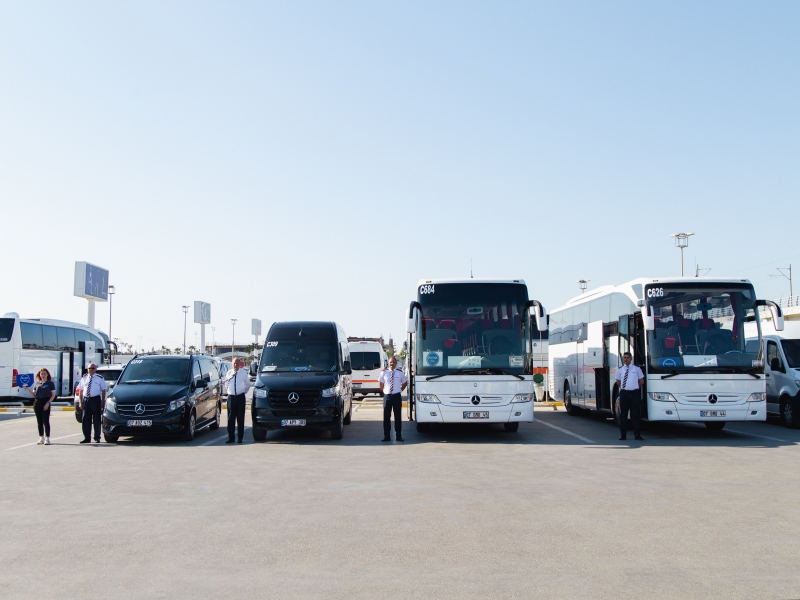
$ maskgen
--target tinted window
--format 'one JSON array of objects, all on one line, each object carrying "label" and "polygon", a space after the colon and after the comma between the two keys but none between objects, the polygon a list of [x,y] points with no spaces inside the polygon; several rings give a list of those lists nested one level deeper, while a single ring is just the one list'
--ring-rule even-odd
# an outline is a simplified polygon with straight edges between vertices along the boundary
[{"label": "tinted window", "polygon": [[590,305],[590,322],[600,321],[607,322],[609,321],[609,313],[610,297],[605,295],[604,297],[593,300]]},{"label": "tinted window", "polygon": [[[88,332],[84,330],[76,329],[74,331],[76,343],[77,345],[81,342],[94,341],[95,338]],[[96,348],[100,348],[97,345]]]},{"label": "tinted window", "polygon": [[11,341],[12,336],[14,328],[15,319],[11,318],[0,318],[0,342],[7,342]]},{"label": "tinted window", "polygon": [[42,327],[40,324],[36,324],[21,322],[20,324],[22,340],[22,347],[25,348],[39,349],[43,347],[42,332]]},{"label": "tinted window", "polygon": [[193,361],[192,373],[192,377],[195,382],[201,379],[202,375],[199,364],[199,361]]},{"label": "tinted window", "polygon": [[186,383],[190,364],[189,359],[176,359],[158,357],[144,358],[131,360],[126,367],[118,384],[160,383],[167,384],[179,384]]},{"label": "tinted window", "polygon": [[214,381],[219,379],[219,372],[213,362],[209,359],[203,358],[201,361],[201,368],[203,376],[208,376],[210,381]]},{"label": "tinted window", "polygon": [[800,368],[800,340],[782,340],[781,344],[789,367],[797,369]]},{"label": "tinted window", "polygon": [[261,371],[321,371],[332,372],[337,370],[337,360],[339,353],[336,328],[330,323],[275,323],[270,329],[261,358]]},{"label": "tinted window", "polygon": [[382,368],[380,353],[376,352],[362,352],[354,351],[350,353],[351,366],[353,370],[369,370]]},{"label": "tinted window", "polygon": [[115,370],[106,370],[98,371],[97,374],[103,377],[104,380],[111,383],[115,382],[119,377],[121,370]]},{"label": "tinted window", "polygon": [[48,325],[42,325],[42,337],[43,343],[42,347],[46,349],[58,349],[58,342],[57,338],[56,327]]},{"label": "tinted window", "polygon": [[573,320],[574,323],[588,323],[590,320],[590,308],[589,303],[584,303],[578,305],[574,307]]},{"label": "tinted window", "polygon": [[75,337],[75,330],[71,328],[61,327],[56,327],[57,332],[58,348],[62,350],[77,350],[77,345]]},{"label": "tinted window", "polygon": [[610,314],[610,322],[617,321],[620,315],[625,315],[634,313],[637,310],[628,297],[623,294],[616,293],[611,295]]}]

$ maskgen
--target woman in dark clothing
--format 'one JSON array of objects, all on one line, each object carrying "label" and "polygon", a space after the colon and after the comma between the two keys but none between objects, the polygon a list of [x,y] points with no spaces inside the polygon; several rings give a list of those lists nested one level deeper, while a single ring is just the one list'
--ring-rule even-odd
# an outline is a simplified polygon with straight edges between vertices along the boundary
[{"label": "woman in dark clothing", "polygon": [[41,368],[37,373],[33,391],[30,390],[27,385],[23,387],[34,399],[34,410],[36,417],[40,437],[38,444],[50,445],[50,406],[56,395],[55,386],[52,381],[49,371],[45,368]]}]

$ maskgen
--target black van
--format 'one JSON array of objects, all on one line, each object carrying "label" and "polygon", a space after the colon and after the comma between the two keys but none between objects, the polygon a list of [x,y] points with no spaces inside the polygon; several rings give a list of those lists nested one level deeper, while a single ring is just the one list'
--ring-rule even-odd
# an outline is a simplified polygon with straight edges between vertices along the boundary
[{"label": "black van", "polygon": [[103,434],[106,442],[115,443],[120,436],[134,436],[160,434],[178,434],[186,441],[192,441],[197,429],[206,426],[212,429],[219,429],[221,416],[221,391],[220,376],[214,360],[210,356],[200,355],[177,356],[159,355],[136,356],[126,365],[106,403],[103,419]]},{"label": "black van", "polygon": [[251,410],[253,438],[257,441],[265,441],[268,430],[295,427],[309,427],[330,429],[332,439],[342,439],[343,425],[350,424],[352,413],[351,369],[347,337],[343,329],[335,322],[280,322],[272,324],[265,341],[253,394]]}]

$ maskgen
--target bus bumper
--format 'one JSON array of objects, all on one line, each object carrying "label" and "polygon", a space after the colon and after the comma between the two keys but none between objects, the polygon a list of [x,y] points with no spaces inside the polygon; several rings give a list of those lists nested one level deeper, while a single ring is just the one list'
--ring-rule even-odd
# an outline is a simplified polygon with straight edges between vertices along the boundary
[{"label": "bus bumper", "polygon": [[[428,403],[416,402],[416,421],[420,423],[497,423],[520,422],[533,422],[534,418],[533,402],[515,403],[502,406],[463,406],[455,407],[434,403]],[[473,418],[465,417],[465,413],[488,413],[488,418]]]},{"label": "bus bumper", "polygon": [[[648,421],[682,421],[695,422],[718,421],[765,421],[767,417],[766,402],[750,402],[728,406],[715,405],[703,406],[688,406],[684,404],[669,402],[651,402],[648,406]],[[725,412],[725,416],[705,416],[700,414],[707,411]]]}]

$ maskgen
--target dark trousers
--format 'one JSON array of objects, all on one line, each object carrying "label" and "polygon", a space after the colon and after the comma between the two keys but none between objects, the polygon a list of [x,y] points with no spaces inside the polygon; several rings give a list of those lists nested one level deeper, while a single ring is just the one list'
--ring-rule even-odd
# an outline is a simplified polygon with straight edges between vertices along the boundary
[{"label": "dark trousers", "polygon": [[50,437],[50,409],[48,406],[47,410],[43,410],[43,404],[40,406],[34,403],[34,412],[36,417],[39,435],[42,436]]},{"label": "dark trousers", "polygon": [[640,435],[641,394],[641,390],[624,390],[620,391],[619,399],[620,413],[619,419],[620,431],[621,436],[626,436],[627,432],[627,426],[628,412],[630,412],[635,437]]},{"label": "dark trousers", "polygon": [[394,412],[395,426],[396,437],[400,438],[402,429],[402,396],[400,392],[395,394],[384,394],[384,437],[389,439],[391,428],[391,420],[392,412]]},{"label": "dark trousers", "polygon": [[244,436],[246,401],[245,394],[240,394],[236,395],[228,395],[227,412],[228,419],[227,423],[228,439],[234,441],[234,433],[237,421],[238,419],[238,441],[242,441]]},{"label": "dark trousers", "polygon": [[89,397],[83,399],[83,407],[82,426],[84,439],[91,440],[92,426],[94,424],[94,437],[95,441],[100,441],[102,411],[101,410],[101,396],[95,396]]}]

